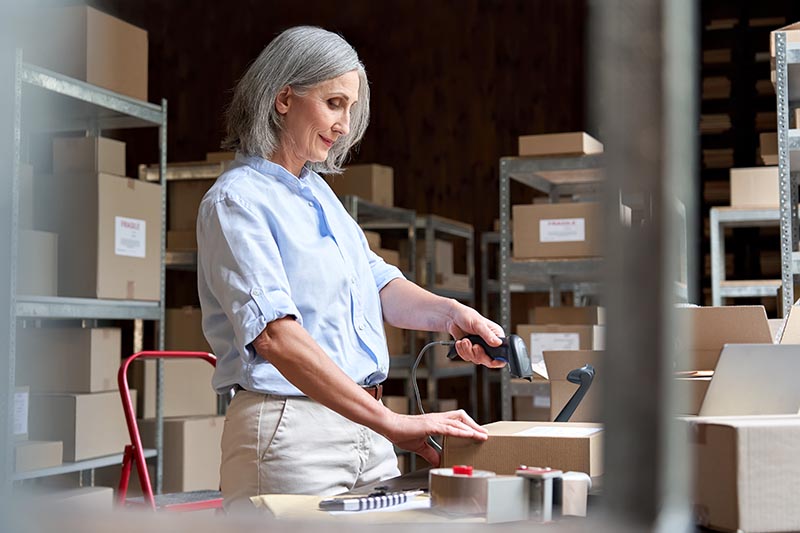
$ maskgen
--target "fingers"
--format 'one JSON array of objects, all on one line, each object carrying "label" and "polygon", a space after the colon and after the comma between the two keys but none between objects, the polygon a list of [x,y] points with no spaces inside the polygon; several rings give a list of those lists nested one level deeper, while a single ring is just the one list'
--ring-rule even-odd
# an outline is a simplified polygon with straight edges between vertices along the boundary
[{"label": "fingers", "polygon": [[427,443],[424,448],[421,449],[416,452],[419,455],[429,463],[430,463],[433,468],[439,467],[441,458],[440,454]]},{"label": "fingers", "polygon": [[480,345],[474,344],[468,339],[463,339],[455,342],[456,351],[462,359],[491,368],[500,368],[506,365],[503,361],[493,359],[489,357]]},{"label": "fingers", "polygon": [[463,410],[456,410],[443,413],[437,413],[433,415],[439,418],[436,431],[437,434],[455,436],[453,437],[473,438],[480,440],[486,440],[488,437],[488,431],[476,422]]}]

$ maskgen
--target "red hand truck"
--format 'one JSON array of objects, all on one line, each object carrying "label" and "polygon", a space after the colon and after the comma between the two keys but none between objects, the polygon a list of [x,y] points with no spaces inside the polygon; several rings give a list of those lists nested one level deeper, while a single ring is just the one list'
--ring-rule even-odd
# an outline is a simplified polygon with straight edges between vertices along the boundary
[{"label": "red hand truck", "polygon": [[132,465],[135,463],[143,494],[143,504],[153,510],[188,511],[221,508],[223,500],[220,491],[196,491],[154,496],[144,455],[138,424],[134,413],[127,376],[128,368],[132,362],[140,358],[156,359],[161,358],[196,358],[205,360],[214,367],[216,366],[216,356],[205,352],[173,351],[143,351],[134,354],[123,361],[118,373],[118,383],[131,443],[126,446],[124,451],[121,476],[117,500],[118,505],[125,506],[134,503],[136,499],[127,500],[127,493]]}]

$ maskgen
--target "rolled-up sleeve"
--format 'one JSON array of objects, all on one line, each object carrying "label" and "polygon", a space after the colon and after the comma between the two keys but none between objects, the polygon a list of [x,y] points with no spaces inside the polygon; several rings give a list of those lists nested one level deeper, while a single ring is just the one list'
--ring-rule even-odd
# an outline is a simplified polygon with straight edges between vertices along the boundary
[{"label": "rolled-up sleeve", "polygon": [[198,257],[207,286],[222,308],[232,326],[239,345],[246,347],[261,333],[269,322],[291,315],[302,324],[302,318],[292,298],[288,280],[280,256],[279,248],[274,236],[270,231],[268,221],[251,209],[245,200],[230,195],[214,199],[208,198],[201,204],[198,220]]}]

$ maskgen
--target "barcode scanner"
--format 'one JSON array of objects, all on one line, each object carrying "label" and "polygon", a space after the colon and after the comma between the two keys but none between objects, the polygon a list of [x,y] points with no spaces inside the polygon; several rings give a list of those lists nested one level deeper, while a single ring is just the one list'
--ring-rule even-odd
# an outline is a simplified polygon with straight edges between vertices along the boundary
[{"label": "barcode scanner", "polygon": [[[504,338],[500,337],[502,341],[501,345],[495,347],[489,346],[487,342],[479,335],[471,334],[463,338],[469,339],[474,344],[480,345],[489,357],[495,360],[502,361],[508,364],[509,370],[513,377],[525,379],[531,381],[533,373],[531,363],[526,346],[522,338],[514,334]],[[454,343],[448,352],[447,357],[452,360],[458,357]]]}]

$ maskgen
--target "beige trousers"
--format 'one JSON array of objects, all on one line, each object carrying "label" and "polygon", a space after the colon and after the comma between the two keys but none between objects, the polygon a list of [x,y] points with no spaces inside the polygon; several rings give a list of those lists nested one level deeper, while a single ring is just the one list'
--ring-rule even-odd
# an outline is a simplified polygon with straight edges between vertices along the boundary
[{"label": "beige trousers", "polygon": [[364,426],[355,423],[309,398],[268,395],[241,390],[237,392],[228,408],[222,437],[221,486],[226,509],[251,507],[249,498],[260,494],[308,494],[331,495],[347,492],[358,486],[397,476],[399,472],[393,446],[387,439]]}]

